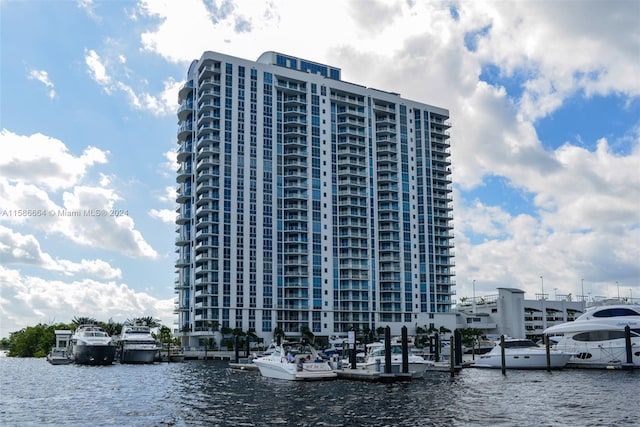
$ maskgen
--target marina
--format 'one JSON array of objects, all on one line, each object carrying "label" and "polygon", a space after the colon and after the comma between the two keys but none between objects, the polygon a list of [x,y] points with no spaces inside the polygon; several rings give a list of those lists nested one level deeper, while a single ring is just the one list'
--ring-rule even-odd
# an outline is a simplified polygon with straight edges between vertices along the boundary
[{"label": "marina", "polygon": [[[131,425],[142,426],[266,426],[271,425],[392,426],[443,425],[504,426],[527,425],[638,426],[637,403],[637,386],[640,381],[640,371],[566,369],[559,371],[509,371],[505,377],[499,370],[463,369],[452,379],[447,373],[427,372],[422,380],[388,383],[343,380],[312,382],[283,381],[261,376],[258,372],[230,369],[228,360],[192,360],[177,364],[159,363],[148,365],[114,364],[110,366],[91,366],[77,365],[53,366],[41,359],[1,358],[0,363],[4,390],[12,390],[0,394],[0,413],[5,427],[46,425],[52,420],[64,420],[64,425],[86,425],[88,412],[93,426]],[[100,405],[85,396],[100,395]],[[65,384],[64,393],[60,393],[60,384]]]}]

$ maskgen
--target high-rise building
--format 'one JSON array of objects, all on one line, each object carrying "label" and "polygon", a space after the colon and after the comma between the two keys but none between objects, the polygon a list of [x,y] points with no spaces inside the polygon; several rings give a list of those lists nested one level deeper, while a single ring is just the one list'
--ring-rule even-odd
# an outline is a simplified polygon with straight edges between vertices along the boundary
[{"label": "high-rise building", "polygon": [[177,172],[176,304],[177,322],[185,345],[198,345],[217,328],[252,330],[264,338],[271,338],[276,328],[292,336],[308,329],[317,337],[354,330],[365,331],[389,325],[393,333],[399,333],[401,327],[438,326],[438,316],[451,311],[454,292],[451,170],[448,110],[403,98],[398,94],[370,88],[341,80],[341,69],[275,52],[265,52],[256,62],[207,51],[189,67],[187,83],[179,90]]}]

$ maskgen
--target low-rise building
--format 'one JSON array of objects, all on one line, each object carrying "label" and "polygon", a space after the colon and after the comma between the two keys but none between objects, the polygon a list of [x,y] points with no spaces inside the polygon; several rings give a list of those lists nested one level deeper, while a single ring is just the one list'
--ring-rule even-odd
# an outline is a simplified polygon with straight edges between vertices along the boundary
[{"label": "low-rise building", "polygon": [[503,335],[515,338],[524,338],[537,339],[541,338],[544,330],[551,326],[573,320],[584,312],[586,303],[582,301],[572,301],[571,295],[557,296],[556,300],[550,300],[542,297],[533,300],[525,299],[525,291],[513,288],[498,288],[498,294],[466,299],[457,306],[457,328],[472,328],[484,331],[486,335]]}]

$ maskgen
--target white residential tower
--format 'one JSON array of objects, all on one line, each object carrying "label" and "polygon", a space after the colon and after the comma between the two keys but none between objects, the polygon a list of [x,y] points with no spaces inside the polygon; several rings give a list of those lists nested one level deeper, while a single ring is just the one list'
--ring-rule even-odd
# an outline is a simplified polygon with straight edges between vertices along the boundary
[{"label": "white residential tower", "polygon": [[184,345],[200,346],[216,326],[252,330],[269,341],[277,327],[294,336],[306,327],[318,337],[355,329],[362,331],[389,325],[395,334],[403,327],[441,325],[437,318],[451,312],[454,290],[451,179],[448,111],[387,92],[342,81],[340,69],[276,52],[265,52],[256,62],[207,51],[189,67],[187,83],[179,90],[177,172],[176,305],[177,321]]}]

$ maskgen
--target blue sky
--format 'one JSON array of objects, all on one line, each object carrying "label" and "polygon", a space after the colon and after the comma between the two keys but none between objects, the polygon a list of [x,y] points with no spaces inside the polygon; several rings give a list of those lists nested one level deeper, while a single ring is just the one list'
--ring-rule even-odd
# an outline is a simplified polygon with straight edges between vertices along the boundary
[{"label": "blue sky", "polygon": [[[343,79],[450,109],[453,170],[457,297],[471,296],[474,279],[476,295],[494,294],[497,287],[519,287],[531,298],[543,288],[549,296],[582,293],[604,297],[640,297],[640,34],[637,28],[640,6],[636,1],[532,2],[310,1],[276,0],[268,2],[183,0],[179,2],[142,1],[0,1],[0,336],[38,322],[69,321],[74,315],[119,321],[138,316],[155,316],[168,326],[173,324],[176,111],[177,89],[183,84],[190,61],[210,50],[254,60],[264,51],[275,50],[342,68]],[[119,215],[66,217],[61,213],[104,210]]]}]

